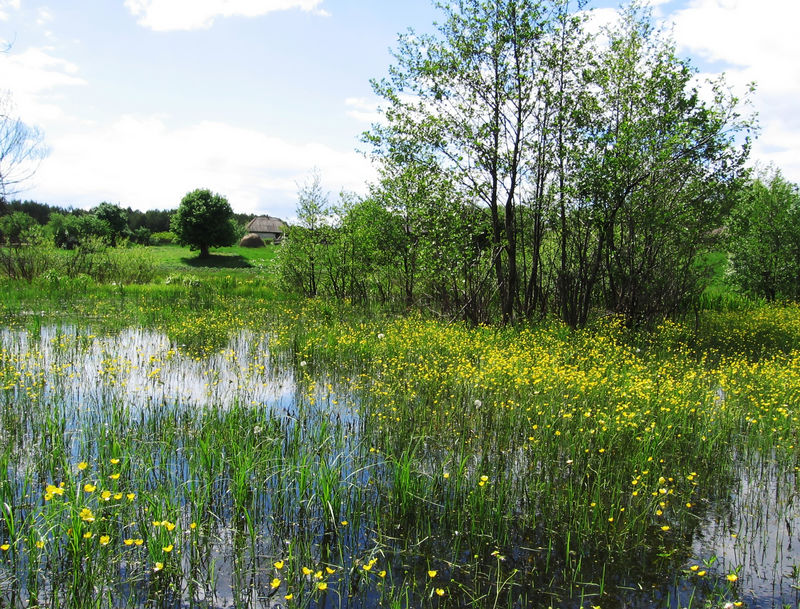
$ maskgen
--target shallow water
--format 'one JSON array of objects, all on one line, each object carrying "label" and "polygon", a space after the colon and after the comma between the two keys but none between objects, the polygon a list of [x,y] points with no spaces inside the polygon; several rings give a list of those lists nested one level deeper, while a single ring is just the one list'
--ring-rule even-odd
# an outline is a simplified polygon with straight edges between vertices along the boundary
[{"label": "shallow water", "polygon": [[[84,430],[90,413],[123,406],[130,423],[167,412],[176,414],[239,406],[265,411],[281,421],[280,433],[290,434],[301,418],[304,442],[315,441],[315,427],[334,425],[341,430],[339,452],[317,449],[318,459],[336,470],[336,479],[367,489],[391,476],[379,455],[369,461],[371,467],[360,469],[344,459],[358,451],[360,427],[357,395],[348,393],[350,382],[316,371],[313,378],[304,363],[271,357],[268,336],[241,331],[220,351],[200,358],[185,351],[157,331],[136,328],[100,337],[75,326],[47,326],[35,334],[9,328],[0,331],[0,347],[4,361],[14,361],[21,379],[28,379],[36,404],[56,404],[66,415],[64,435],[72,440],[68,450],[76,462],[86,445]],[[575,556],[549,556],[543,531],[528,534],[507,561],[508,567],[531,572],[532,579],[520,587],[526,602],[506,598],[510,606],[588,607],[602,600],[602,608],[699,607],[705,599],[738,600],[757,609],[796,607],[800,601],[800,504],[795,471],[788,473],[775,455],[737,455],[734,475],[724,494],[717,493],[700,507],[697,524],[684,532],[667,557],[648,551],[632,552],[629,561],[610,563],[584,555],[579,578],[562,577],[565,565],[575,562]],[[366,552],[373,552],[382,523],[365,520],[355,527],[338,532],[336,540],[318,526],[325,514],[304,515],[302,495],[299,512],[292,512],[288,529],[274,522],[275,488],[265,483],[250,504],[258,508],[249,543],[241,537],[245,528],[222,521],[205,548],[215,570],[212,580],[191,595],[193,606],[280,606],[270,591],[271,565],[291,540],[304,539],[324,556],[336,542],[348,550],[339,559],[341,570],[353,572]],[[396,522],[396,542],[384,532],[380,544],[384,563],[400,582],[399,573],[426,573],[426,555],[457,542],[458,531],[442,530],[431,533],[411,553],[399,538],[410,523]],[[353,596],[323,595],[309,602],[309,606],[377,607],[381,597],[374,589]],[[178,442],[179,453],[168,457],[176,481],[189,480],[191,437]],[[141,604],[149,604],[146,581],[120,586],[118,593]],[[21,484],[22,472],[36,467],[37,454],[8,469],[12,484]],[[160,597],[160,606],[182,607],[190,597],[184,592]],[[276,430],[242,429],[260,442],[284,442],[283,438],[269,436]],[[235,508],[225,490],[217,513],[224,518],[234,518]],[[436,471],[437,457],[422,450],[418,469]],[[0,591],[13,589],[13,572],[0,568]],[[436,599],[411,595],[406,606],[423,606]],[[20,383],[6,393],[6,400],[24,398]],[[518,477],[530,470],[530,464],[509,464]],[[726,587],[724,575],[736,571],[739,578],[734,587]],[[192,518],[187,505],[182,507],[184,525]],[[530,567],[544,564],[546,553],[549,572]],[[488,557],[486,570],[496,564]],[[311,522],[315,531],[303,531]],[[313,481],[313,493],[321,492]]]}]

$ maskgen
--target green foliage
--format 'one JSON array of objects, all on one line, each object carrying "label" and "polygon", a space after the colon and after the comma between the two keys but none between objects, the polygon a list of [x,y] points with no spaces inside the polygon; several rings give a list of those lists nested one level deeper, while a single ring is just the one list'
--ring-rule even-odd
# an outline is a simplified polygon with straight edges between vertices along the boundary
[{"label": "green foliage", "polygon": [[104,235],[112,246],[116,245],[117,240],[129,233],[128,224],[128,213],[118,205],[104,202],[93,209],[91,213],[99,220],[103,227]]},{"label": "green foliage", "polygon": [[[573,327],[586,324],[593,310],[603,309],[624,315],[629,323],[647,322],[684,310],[696,303],[712,273],[697,261],[715,245],[714,230],[722,225],[749,150],[747,137],[751,124],[739,115],[740,102],[721,82],[711,83],[714,99],[704,102],[692,83],[696,71],[676,54],[673,42],[654,30],[650,12],[635,1],[623,14],[621,21],[606,32],[607,45],[591,39],[581,13],[562,0],[472,0],[439,5],[444,14],[434,35],[402,35],[388,78],[374,83],[374,90],[387,102],[386,121],[365,135],[383,166],[382,202],[392,214],[399,214],[416,237],[414,265],[420,264],[423,240],[439,248],[442,236],[464,255],[429,258],[438,309],[479,321],[499,319],[507,323],[554,313]],[[426,176],[451,185],[444,215],[438,188],[415,188],[414,178]],[[469,217],[473,228],[463,235],[460,220]]]},{"label": "green foliage", "polygon": [[150,240],[153,245],[168,245],[177,244],[178,240],[176,235],[170,231],[161,231],[159,232],[152,233]]},{"label": "green foliage", "polygon": [[73,249],[86,240],[93,237],[104,238],[108,235],[108,226],[92,214],[71,214],[51,213],[47,228],[53,239],[56,246],[65,249]]},{"label": "green foliage", "polygon": [[36,223],[34,219],[26,213],[17,211],[5,216],[0,217],[0,241],[7,243],[19,243],[21,239],[22,234],[31,229]]},{"label": "green foliage", "polygon": [[746,293],[772,300],[779,298],[800,298],[800,192],[797,185],[787,181],[778,170],[771,169],[763,172],[743,189],[729,220],[729,248],[732,258],[731,281]]},{"label": "green foliage", "polygon": [[189,193],[183,198],[179,207],[171,219],[170,226],[171,230],[177,237],[180,244],[189,246],[191,250],[200,250],[200,257],[206,257],[210,254],[208,248],[233,245],[237,240],[240,230],[233,218],[233,212],[226,198],[207,189],[198,189]]}]

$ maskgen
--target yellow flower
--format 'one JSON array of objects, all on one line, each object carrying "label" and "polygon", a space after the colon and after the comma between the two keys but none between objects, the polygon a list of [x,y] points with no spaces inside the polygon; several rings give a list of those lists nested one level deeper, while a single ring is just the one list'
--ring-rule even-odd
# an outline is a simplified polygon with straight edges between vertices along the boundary
[{"label": "yellow flower", "polygon": [[109,474],[109,479],[113,480],[117,480],[120,476],[120,473],[115,473],[110,475]]},{"label": "yellow flower", "polygon": [[734,573],[727,575],[726,578],[728,581],[732,583],[737,581],[738,580],[738,576]]},{"label": "yellow flower", "polygon": [[281,580],[277,578],[275,578],[271,581],[270,585],[272,589],[275,589],[279,587],[281,583]]},{"label": "yellow flower", "polygon": [[284,561],[282,560],[280,560],[273,563],[274,567],[278,570],[282,569],[284,565]]},{"label": "yellow flower", "polygon": [[328,585],[326,582],[320,582],[317,584],[317,588],[321,591],[325,591],[327,589]]},{"label": "yellow flower", "polygon": [[448,479],[450,476],[449,472],[444,472],[443,477],[446,479]]},{"label": "yellow flower", "polygon": [[302,567],[302,570],[303,574],[307,576],[313,573],[313,570],[307,567]]},{"label": "yellow flower", "polygon": [[128,538],[123,541],[123,542],[126,546],[130,546],[134,544],[134,540],[132,538]]},{"label": "yellow flower", "polygon": [[437,577],[436,576],[438,572],[437,570],[428,570],[427,575],[431,578]]},{"label": "yellow flower", "polygon": [[110,536],[108,535],[102,535],[99,540],[101,545],[108,545],[110,541]]},{"label": "yellow flower", "polygon": [[95,491],[96,490],[96,486],[95,485],[90,483],[86,483],[83,488],[83,490],[87,493],[91,493]]},{"label": "yellow flower", "polygon": [[706,575],[706,571],[704,570],[702,570],[697,573],[697,575],[700,577],[702,577]]},{"label": "yellow flower", "polygon": [[347,520],[342,520],[341,523],[342,526],[347,526],[349,524]]},{"label": "yellow flower", "polygon": [[123,495],[121,494],[123,493],[115,493],[113,496],[114,499],[117,500],[121,500]]},{"label": "yellow flower", "polygon": [[141,546],[144,542],[144,540],[140,538],[134,540],[134,544],[137,546]]},{"label": "yellow flower", "polygon": [[293,594],[291,593],[288,594],[284,596],[285,600],[291,600],[293,598]]},{"label": "yellow flower", "polygon": [[111,498],[112,494],[110,491],[106,490],[101,493],[101,499],[105,501],[107,501]]},{"label": "yellow flower", "polygon": [[435,591],[436,594],[441,597],[444,596],[445,592],[444,589],[440,588],[436,588]]},{"label": "yellow flower", "polygon": [[489,478],[487,475],[482,475],[480,478],[481,481],[484,482],[488,482]]},{"label": "yellow flower", "polygon": [[36,543],[36,547],[39,549],[41,549],[43,548],[45,544],[44,540],[38,540]]},{"label": "yellow flower", "polygon": [[196,522],[192,522],[191,524],[190,522],[190,528],[191,530],[195,530],[197,528],[197,524]]},{"label": "yellow flower", "polygon": [[95,518],[92,512],[89,508],[83,508],[79,514],[80,518],[84,521],[89,522],[94,522]]},{"label": "yellow flower", "polygon": [[173,544],[170,544],[161,548],[166,553],[170,553],[173,549],[174,548]]},{"label": "yellow flower", "polygon": [[667,525],[665,525],[661,527],[661,530],[665,532],[670,530],[670,527]]},{"label": "yellow flower", "polygon": [[323,578],[323,574],[321,570],[318,570],[314,575],[314,577],[318,580],[324,579]]},{"label": "yellow flower", "polygon": [[58,487],[51,484],[49,484],[46,488],[46,493],[52,496],[53,495],[63,495],[64,493],[64,489],[60,486]]},{"label": "yellow flower", "polygon": [[693,571],[697,571],[699,568],[699,566],[697,565],[692,565],[691,567],[690,565],[690,570]]},{"label": "yellow flower", "polygon": [[163,569],[163,562],[156,562],[153,570],[155,571],[153,572],[157,572]]},{"label": "yellow flower", "polygon": [[365,571],[370,571],[373,565],[372,563],[367,563],[362,566],[362,569]]},{"label": "yellow flower", "polygon": [[381,570],[378,574],[380,578],[385,578],[386,574],[387,574],[386,570]]},{"label": "yellow flower", "polygon": [[84,461],[78,463],[77,468],[81,471],[85,470],[88,466],[88,463]]},{"label": "yellow flower", "polygon": [[133,501],[135,497],[135,493],[128,493],[126,496],[126,497],[129,501]]},{"label": "yellow flower", "polygon": [[325,566],[327,567],[325,569],[328,574],[332,574],[335,573],[335,569]]},{"label": "yellow flower", "polygon": [[82,536],[86,539],[92,538],[93,534],[91,531],[88,531]]},{"label": "yellow flower", "polygon": [[111,460],[110,458],[110,463],[114,465],[119,464],[120,460],[119,458],[112,458]]},{"label": "yellow flower", "polygon": [[162,521],[161,525],[166,527],[168,531],[170,531],[174,530],[176,526],[175,524],[168,521]]},{"label": "yellow flower", "polygon": [[11,546],[7,543],[3,543],[5,544],[0,545],[0,550],[4,551],[4,552],[9,550]]}]

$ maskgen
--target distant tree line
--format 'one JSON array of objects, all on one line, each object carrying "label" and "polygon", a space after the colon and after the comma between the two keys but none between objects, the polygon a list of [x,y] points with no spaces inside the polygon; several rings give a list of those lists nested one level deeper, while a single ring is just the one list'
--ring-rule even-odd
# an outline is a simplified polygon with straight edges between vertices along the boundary
[{"label": "distant tree line", "polygon": [[[730,248],[740,288],[763,293],[751,280],[760,262],[745,262],[753,249],[742,245],[755,221],[747,219],[778,183],[750,178],[745,168],[753,126],[723,81],[709,83],[702,93],[695,85],[696,70],[677,54],[671,40],[653,29],[650,12],[636,2],[623,11],[619,22],[596,37],[587,31],[584,14],[566,0],[467,0],[439,5],[444,14],[435,35],[402,35],[388,78],[372,83],[384,102],[384,120],[365,135],[380,169],[380,179],[364,200],[346,195],[331,205],[316,176],[299,190],[298,226],[290,228],[280,255],[285,285],[309,295],[426,307],[452,318],[510,323],[550,315],[578,327],[598,311],[622,315],[633,325],[695,308],[711,275],[705,254]],[[770,277],[765,282],[790,294],[791,272],[780,266],[784,284]],[[773,236],[789,249],[789,238],[784,234]]]},{"label": "distant tree line", "polygon": [[[24,232],[35,225],[46,227],[59,248],[73,248],[81,241],[90,237],[102,238],[112,246],[123,240],[144,245],[152,244],[153,236],[166,235],[166,240],[178,242],[171,234],[171,219],[178,209],[141,211],[111,203],[103,202],[89,210],[60,207],[28,200],[13,200],[7,202],[0,218],[0,238],[3,242],[19,240]],[[256,216],[249,214],[234,214],[230,212],[235,224],[243,226]]]}]

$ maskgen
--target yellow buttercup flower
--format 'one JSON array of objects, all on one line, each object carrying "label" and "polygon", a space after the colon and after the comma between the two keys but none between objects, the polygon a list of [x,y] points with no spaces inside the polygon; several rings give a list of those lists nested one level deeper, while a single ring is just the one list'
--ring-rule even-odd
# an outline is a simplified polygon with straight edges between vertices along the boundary
[{"label": "yellow buttercup flower", "polygon": [[437,577],[436,576],[438,572],[437,570],[428,570],[427,575],[431,578]]},{"label": "yellow buttercup flower", "polygon": [[87,493],[91,493],[95,491],[96,489],[96,485],[90,483],[86,483],[83,488],[83,490]]},{"label": "yellow buttercup flower", "polygon": [[78,470],[82,471],[86,469],[88,467],[88,463],[84,461],[77,464],[77,466]]},{"label": "yellow buttercup flower", "polygon": [[110,536],[108,535],[102,535],[99,540],[101,545],[108,545],[110,542]]},{"label": "yellow buttercup flower", "polygon": [[274,567],[278,570],[282,569],[284,565],[284,561],[282,560],[280,560],[273,563]]},{"label": "yellow buttercup flower", "polygon": [[277,578],[275,578],[271,581],[270,585],[272,589],[275,589],[279,587],[281,583],[281,580]]},{"label": "yellow buttercup flower", "polygon": [[328,587],[328,584],[325,582],[320,582],[317,584],[317,588],[321,591],[325,591]]},{"label": "yellow buttercup flower", "polygon": [[444,589],[440,588],[436,588],[435,591],[436,594],[441,597],[444,596],[445,592]]},{"label": "yellow buttercup flower", "polygon": [[169,544],[169,545],[162,547],[162,550],[167,553],[171,553],[174,548],[173,544]]}]

